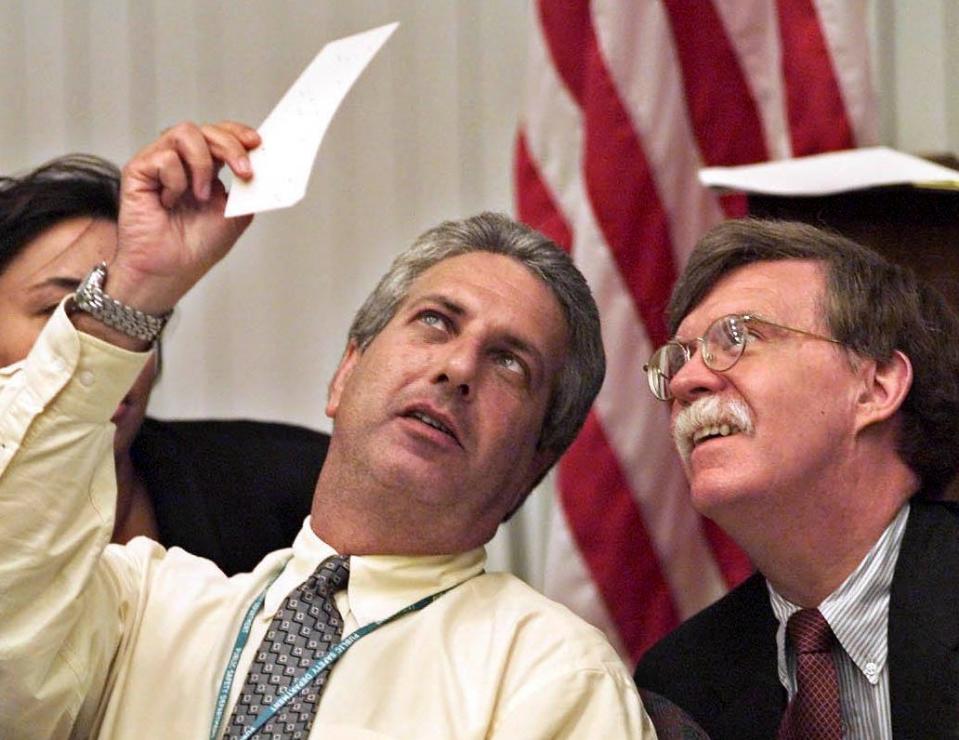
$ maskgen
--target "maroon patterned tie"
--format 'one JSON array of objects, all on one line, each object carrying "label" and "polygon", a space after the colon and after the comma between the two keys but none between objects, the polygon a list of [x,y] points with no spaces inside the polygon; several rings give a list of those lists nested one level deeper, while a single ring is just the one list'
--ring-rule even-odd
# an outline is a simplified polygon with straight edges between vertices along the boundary
[{"label": "maroon patterned tie", "polygon": [[835,638],[828,624],[818,609],[802,609],[791,616],[787,625],[787,634],[796,653],[796,693],[786,709],[777,736],[779,740],[842,740],[842,724],[837,673],[832,654],[832,648]]}]

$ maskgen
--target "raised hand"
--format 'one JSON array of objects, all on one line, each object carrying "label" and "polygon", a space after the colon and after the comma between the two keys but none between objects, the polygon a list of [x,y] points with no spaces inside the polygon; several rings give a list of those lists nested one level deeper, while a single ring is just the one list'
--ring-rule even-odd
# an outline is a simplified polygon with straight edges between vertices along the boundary
[{"label": "raised hand", "polygon": [[183,122],[167,130],[153,143],[137,154],[123,169],[121,182],[118,248],[116,257],[110,268],[106,289],[111,296],[148,313],[159,314],[168,310],[218,261],[226,254],[252,220],[252,216],[227,219],[223,215],[227,193],[216,175],[225,163],[237,177],[248,180],[254,176],[246,153],[260,144],[260,138],[255,130],[241,124],[229,121],[203,126]]}]

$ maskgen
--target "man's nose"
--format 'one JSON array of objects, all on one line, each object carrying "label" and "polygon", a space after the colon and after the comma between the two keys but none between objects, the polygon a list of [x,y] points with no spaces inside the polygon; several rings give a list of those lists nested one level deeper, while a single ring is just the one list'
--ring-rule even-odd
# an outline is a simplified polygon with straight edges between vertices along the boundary
[{"label": "man's nose", "polygon": [[479,349],[470,341],[462,339],[447,343],[439,359],[434,382],[440,384],[448,384],[462,399],[470,399],[473,393],[479,361]]},{"label": "man's nose", "polygon": [[702,396],[716,393],[724,387],[727,381],[723,373],[712,370],[704,363],[703,356],[704,348],[701,342],[697,342],[695,346],[691,348],[692,356],[671,379],[669,387],[671,395],[677,400],[691,402]]}]

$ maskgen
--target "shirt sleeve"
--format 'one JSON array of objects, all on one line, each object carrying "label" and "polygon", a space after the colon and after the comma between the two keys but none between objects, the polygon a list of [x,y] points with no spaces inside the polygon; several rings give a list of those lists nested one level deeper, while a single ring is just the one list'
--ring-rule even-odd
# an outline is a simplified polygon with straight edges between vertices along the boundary
[{"label": "shirt sleeve", "polygon": [[78,731],[73,725],[84,701],[97,701],[122,634],[124,601],[137,595],[122,593],[136,578],[120,578],[107,570],[102,556],[112,530],[116,492],[112,447],[114,427],[109,420],[145,363],[149,353],[131,353],[76,331],[60,305],[23,363],[0,374],[0,699],[0,726],[6,736],[22,738],[59,738]]},{"label": "shirt sleeve", "polygon": [[657,737],[653,724],[642,706],[638,693],[632,680],[621,665],[611,663],[594,669],[582,669],[554,675],[547,680],[530,686],[512,698],[506,711],[501,714],[491,736],[495,738],[560,739],[578,739],[582,740],[631,738],[652,739]]}]

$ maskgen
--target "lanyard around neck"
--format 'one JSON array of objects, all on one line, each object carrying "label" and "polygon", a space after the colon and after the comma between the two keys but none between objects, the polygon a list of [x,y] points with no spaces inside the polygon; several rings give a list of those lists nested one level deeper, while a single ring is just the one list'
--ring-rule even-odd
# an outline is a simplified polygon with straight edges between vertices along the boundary
[{"label": "lanyard around neck", "polygon": [[[253,723],[246,728],[240,740],[248,740],[288,702],[308,685],[324,670],[332,665],[356,642],[373,631],[410,613],[423,609],[441,596],[462,583],[461,582],[440,591],[427,596],[407,606],[384,619],[372,622],[357,629],[317,659],[303,675],[276,698],[274,702],[257,716]],[[221,682],[210,732],[210,740],[217,740],[225,708],[228,701],[240,656],[248,640],[254,619],[260,610],[270,587],[280,574],[282,568],[267,584],[265,588],[249,607],[242,623]]]}]

